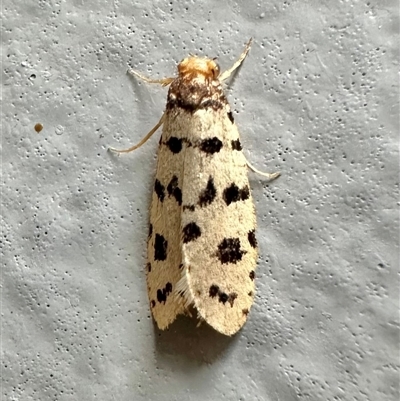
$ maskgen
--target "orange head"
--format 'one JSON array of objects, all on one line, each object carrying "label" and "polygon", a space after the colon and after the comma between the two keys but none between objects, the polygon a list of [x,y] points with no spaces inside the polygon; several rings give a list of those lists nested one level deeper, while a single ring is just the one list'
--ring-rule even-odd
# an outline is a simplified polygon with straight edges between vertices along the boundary
[{"label": "orange head", "polygon": [[212,80],[217,79],[220,73],[220,69],[217,63],[213,60],[206,58],[202,58],[193,56],[184,59],[180,62],[178,66],[178,70],[179,76],[185,79],[191,80],[197,78],[208,80]]}]

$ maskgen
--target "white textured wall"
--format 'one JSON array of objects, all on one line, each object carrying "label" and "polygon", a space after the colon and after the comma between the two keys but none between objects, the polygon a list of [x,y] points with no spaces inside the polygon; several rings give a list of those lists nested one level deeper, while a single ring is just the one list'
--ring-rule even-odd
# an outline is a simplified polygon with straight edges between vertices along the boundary
[{"label": "white textured wall", "polygon": [[[201,1],[2,1],[2,194],[1,393],[4,401],[55,400],[333,400],[397,400],[399,395],[398,156],[398,85],[399,13],[397,1]],[[262,178],[250,172],[257,209],[260,257],[257,275],[257,296],[247,324],[233,339],[226,338],[186,318],[179,319],[166,333],[154,329],[147,300],[144,268],[149,205],[158,139],[154,138],[136,153],[116,157],[106,152],[108,145],[123,147],[138,142],[158,120],[165,104],[166,90],[134,81],[125,74],[128,64],[154,77],[173,75],[177,63],[190,52],[215,57],[226,69],[238,55],[249,37],[255,38],[250,54],[228,91],[248,159],[263,171],[281,170],[283,177],[268,186]],[[34,131],[36,122],[45,126],[39,134]]]}]

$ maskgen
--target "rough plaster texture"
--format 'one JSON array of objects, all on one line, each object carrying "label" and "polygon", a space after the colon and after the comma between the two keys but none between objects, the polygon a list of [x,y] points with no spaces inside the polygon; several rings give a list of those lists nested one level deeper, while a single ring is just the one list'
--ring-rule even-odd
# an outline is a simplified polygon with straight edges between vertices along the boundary
[{"label": "rough plaster texture", "polygon": [[[2,1],[2,193],[1,400],[290,400],[397,400],[399,395],[398,158],[398,83],[399,16],[398,1],[210,1],[14,1]],[[249,56],[227,91],[249,160],[260,169],[282,171],[282,178],[269,185],[251,172],[251,184],[257,208],[260,255],[257,282],[258,294],[247,324],[235,338],[225,338],[204,325],[198,329],[190,318],[181,318],[166,332],[159,332],[153,325],[147,300],[144,268],[149,204],[155,167],[156,137],[135,153],[118,157],[106,152],[108,145],[125,147],[140,140],[158,120],[165,104],[166,89],[133,81],[125,74],[128,64],[154,77],[173,75],[176,63],[190,52],[218,57],[221,67],[229,67],[250,36],[255,40]],[[34,128],[37,122],[44,126],[38,134]]]}]

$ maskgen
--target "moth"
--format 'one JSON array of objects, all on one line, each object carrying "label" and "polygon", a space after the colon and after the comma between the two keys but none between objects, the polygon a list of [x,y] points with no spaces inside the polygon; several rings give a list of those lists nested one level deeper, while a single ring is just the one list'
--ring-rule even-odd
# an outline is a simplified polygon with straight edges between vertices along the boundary
[{"label": "moth", "polygon": [[148,78],[131,69],[129,73],[149,83],[157,83],[169,87],[166,108],[159,122],[138,144],[124,150],[110,149],[115,152],[122,153],[130,152],[140,147],[162,126],[162,134],[159,142],[157,167],[150,211],[150,225],[148,237],[147,285],[151,311],[159,328],[164,330],[181,314],[190,314],[194,311],[200,321],[204,321],[220,333],[230,336],[237,332],[245,323],[254,299],[255,289],[254,283],[257,260],[256,219],[247,173],[248,167],[272,180],[278,177],[279,173],[268,174],[258,171],[246,160],[232,112],[221,86],[242,63],[250,50],[251,39],[237,61],[229,69],[222,73],[215,59],[191,56],[179,62],[177,77],[156,80]]}]

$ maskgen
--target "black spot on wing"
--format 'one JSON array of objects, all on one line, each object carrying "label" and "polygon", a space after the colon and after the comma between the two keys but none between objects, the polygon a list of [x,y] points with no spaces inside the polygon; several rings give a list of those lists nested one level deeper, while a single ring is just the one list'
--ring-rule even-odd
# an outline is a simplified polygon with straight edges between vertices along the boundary
[{"label": "black spot on wing", "polygon": [[200,227],[194,222],[192,222],[188,224],[183,228],[183,243],[187,243],[196,239],[201,236],[201,232]]},{"label": "black spot on wing", "polygon": [[183,205],[183,211],[187,211],[186,210],[193,212],[195,211],[195,206],[193,205]]},{"label": "black spot on wing", "polygon": [[257,240],[255,235],[255,231],[254,229],[248,232],[248,240],[250,244],[253,248],[257,248]]},{"label": "black spot on wing", "polygon": [[181,189],[177,187],[173,192],[173,195],[179,205],[183,204],[182,203],[182,193]]},{"label": "black spot on wing", "polygon": [[217,192],[214,183],[213,177],[211,176],[210,176],[205,189],[200,192],[198,204],[202,207],[206,206],[211,204],[215,198]]},{"label": "black spot on wing", "polygon": [[242,150],[242,146],[240,141],[238,138],[237,140],[233,140],[231,141],[231,145],[233,150],[241,151]]},{"label": "black spot on wing", "polygon": [[244,201],[245,200],[249,199],[250,195],[250,190],[248,186],[246,184],[240,191],[240,200]]},{"label": "black spot on wing", "polygon": [[250,196],[250,191],[248,185],[244,186],[241,190],[235,183],[232,183],[229,187],[225,188],[223,192],[223,198],[226,204],[229,205],[234,202],[243,201],[249,198]]},{"label": "black spot on wing", "polygon": [[151,269],[152,267],[150,262],[149,261],[146,265],[147,271],[150,272],[151,272]]},{"label": "black spot on wing", "polygon": [[220,292],[219,295],[219,302],[223,303],[224,305],[227,302],[228,298],[229,298],[227,294],[223,292]]},{"label": "black spot on wing", "polygon": [[216,153],[220,151],[223,145],[221,140],[216,137],[211,138],[205,139],[200,142],[199,148],[204,152],[208,154],[212,154]]},{"label": "black spot on wing", "polygon": [[250,271],[249,276],[251,280],[254,280],[255,278],[255,273],[252,269],[252,271]]},{"label": "black spot on wing", "polygon": [[240,200],[245,200],[250,198],[250,188],[246,185],[240,190]]},{"label": "black spot on wing", "polygon": [[153,300],[152,299],[150,305],[151,303],[151,308],[154,308],[156,304],[157,303]]},{"label": "black spot on wing", "polygon": [[172,194],[174,189],[178,187],[178,177],[175,175],[174,174],[170,181],[167,187],[168,194],[170,195]]},{"label": "black spot on wing", "polygon": [[211,285],[209,291],[209,296],[213,298],[219,293],[219,287],[216,285]]},{"label": "black spot on wing", "polygon": [[167,190],[169,195],[174,197],[179,205],[183,204],[182,203],[182,192],[180,188],[178,186],[178,177],[174,175],[171,180],[167,187]]},{"label": "black spot on wing", "polygon": [[242,311],[243,315],[247,316],[249,312],[248,308],[244,308],[246,309],[242,309]]},{"label": "black spot on wing", "polygon": [[229,111],[227,114],[228,117],[232,124],[234,123],[234,118],[232,112],[233,111]]},{"label": "black spot on wing", "polygon": [[228,297],[228,301],[230,304],[232,308],[234,303],[234,302],[238,295],[235,293],[230,293]]},{"label": "black spot on wing", "polygon": [[227,205],[228,205],[239,200],[240,199],[239,192],[239,187],[233,183],[228,187],[223,190],[223,198]]},{"label": "black spot on wing", "polygon": [[222,242],[218,246],[217,256],[219,260],[220,260],[222,264],[233,263],[235,264],[242,259],[242,256],[247,252],[241,249],[240,238],[224,238]]},{"label": "black spot on wing", "polygon": [[168,242],[162,235],[158,234],[157,233],[155,237],[154,248],[154,260],[162,261],[166,260],[167,256],[167,252]]},{"label": "black spot on wing", "polygon": [[175,137],[171,137],[166,141],[165,145],[169,148],[171,152],[175,154],[179,153],[182,149],[182,139],[180,138]]},{"label": "black spot on wing", "polygon": [[161,203],[162,202],[163,202],[165,195],[165,188],[157,178],[155,181],[154,190],[158,197]]},{"label": "black spot on wing", "polygon": [[157,292],[157,299],[159,303],[165,303],[169,294],[172,292],[172,284],[169,282],[167,282],[165,287],[162,289],[158,289]]},{"label": "black spot on wing", "polygon": [[216,298],[214,297],[218,296],[218,301],[224,304],[228,301],[231,306],[232,307],[233,307],[234,301],[237,297],[237,294],[233,292],[229,294],[224,293],[226,292],[221,291],[218,285],[213,284],[212,286],[211,284],[209,291],[209,296],[212,298]]},{"label": "black spot on wing", "polygon": [[153,229],[153,225],[151,224],[149,226],[149,230],[148,237],[149,239],[152,235]]}]

